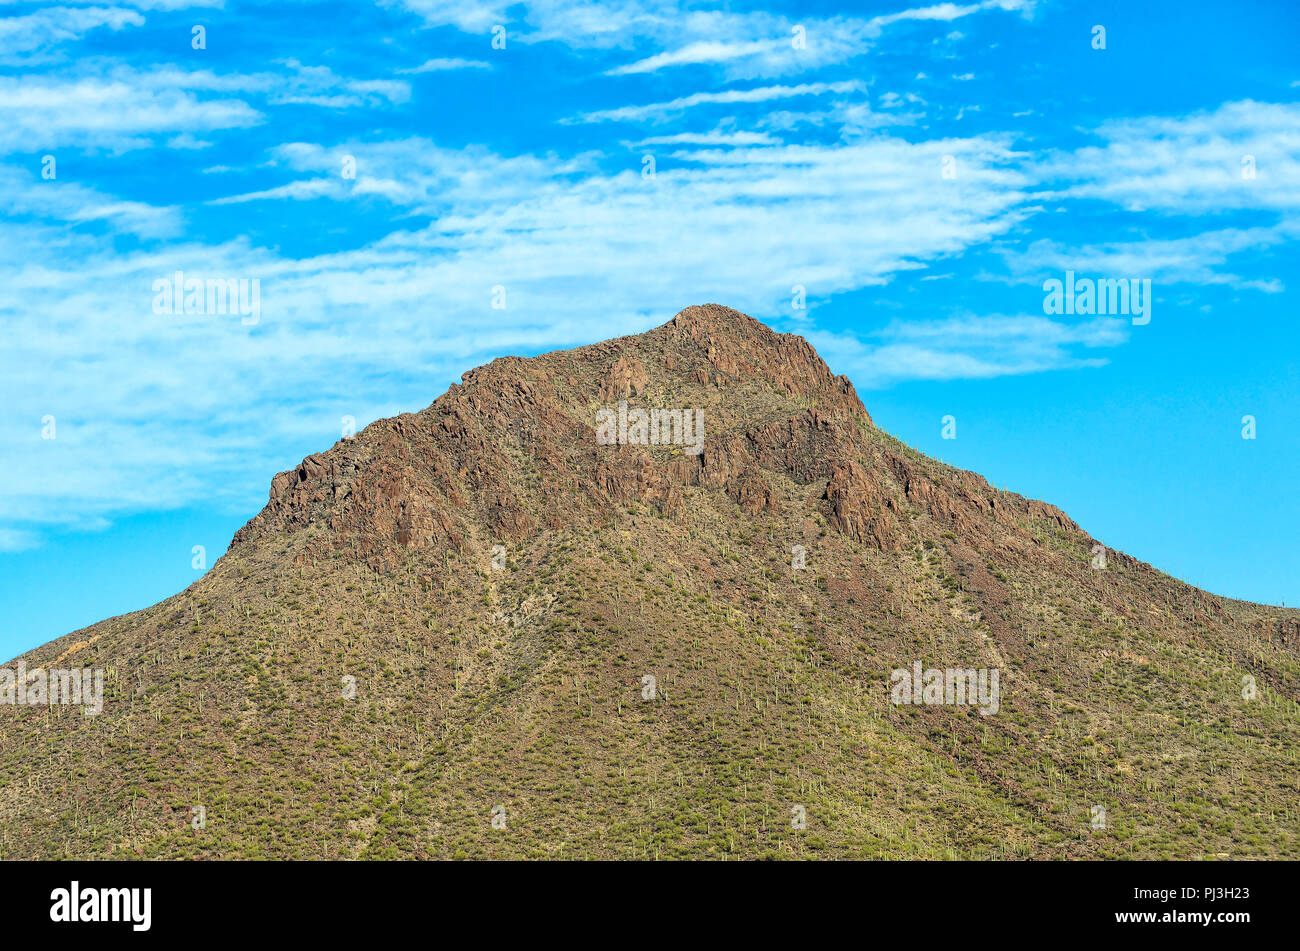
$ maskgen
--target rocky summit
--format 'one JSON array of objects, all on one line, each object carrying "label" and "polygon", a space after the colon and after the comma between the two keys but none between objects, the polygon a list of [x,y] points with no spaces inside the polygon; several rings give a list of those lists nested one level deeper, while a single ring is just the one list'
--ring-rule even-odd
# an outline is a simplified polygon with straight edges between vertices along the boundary
[{"label": "rocky summit", "polygon": [[[720,305],[703,305],[643,334],[532,358],[505,357],[470,372],[422,411],[379,421],[272,479],[269,500],[204,577],[174,598],[71,634],[22,656],[25,676],[7,688],[34,701],[0,705],[0,855],[10,858],[1299,858],[1300,612],[1234,601],[1194,589],[1092,537],[1056,506],[992,488],[983,478],[923,456],[878,429],[847,378],[834,375],[809,344]],[[101,710],[39,700],[29,684],[67,669],[102,672]]]}]

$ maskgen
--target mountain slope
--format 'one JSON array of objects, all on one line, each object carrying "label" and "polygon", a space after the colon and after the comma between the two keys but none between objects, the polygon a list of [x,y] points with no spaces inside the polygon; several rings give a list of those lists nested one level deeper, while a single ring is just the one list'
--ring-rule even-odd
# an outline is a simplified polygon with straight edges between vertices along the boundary
[{"label": "mountain slope", "polygon": [[[729,309],[706,304],[644,334],[529,359],[503,358],[471,372],[424,411],[378,422],[273,479],[269,501],[207,575],[184,592],[147,610],[108,620],[28,653],[27,667],[103,667],[107,677],[103,712],[0,705],[0,855],[7,857],[891,857],[1297,857],[1300,613],[1208,596],[1116,551],[1093,568],[1094,541],[1056,507],[991,488],[984,480],[922,456],[877,429],[847,379],[833,375],[809,345]],[[891,671],[925,667],[999,670],[1001,700],[991,716],[969,706],[891,704]],[[685,445],[601,445],[594,436],[597,412],[628,406],[703,410],[702,452]]]}]

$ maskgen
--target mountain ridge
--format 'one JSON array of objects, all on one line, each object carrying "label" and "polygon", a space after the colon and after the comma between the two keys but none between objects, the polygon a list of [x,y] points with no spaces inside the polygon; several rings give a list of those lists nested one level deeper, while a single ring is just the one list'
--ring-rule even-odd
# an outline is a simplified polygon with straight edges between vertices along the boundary
[{"label": "mountain ridge", "polygon": [[[348,497],[359,457],[397,450],[397,443],[425,422],[433,423],[438,462],[461,463],[467,452],[447,452],[445,434],[482,460],[493,436],[529,452],[544,448],[542,463],[553,466],[560,454],[572,459],[585,446],[596,457],[590,436],[595,422],[576,418],[573,405],[559,405],[544,378],[564,358],[597,363],[599,387],[585,407],[591,417],[594,407],[646,394],[651,378],[642,360],[624,351],[662,348],[662,370],[684,372],[700,386],[723,389],[760,376],[789,396],[814,401],[815,407],[796,417],[775,418],[746,436],[754,446],[801,443],[797,454],[788,449],[783,460],[768,452],[754,461],[783,469],[801,483],[832,474],[827,492],[838,522],[855,535],[869,534],[884,545],[886,528],[853,509],[851,499],[870,488],[863,473],[844,460],[839,472],[810,461],[829,451],[833,457],[846,456],[836,445],[845,442],[856,445],[857,433],[848,420],[860,420],[879,433],[847,376],[835,376],[802,336],[776,333],[750,316],[713,304],[685,308],[669,322],[646,333],[531,358],[504,357],[471,371],[423,411],[382,420],[274,477],[268,505],[232,538],[231,549],[271,526],[296,526],[307,518],[298,511],[303,505]],[[422,548],[425,533],[459,547],[465,539],[446,518],[417,505],[421,510],[391,512],[392,540],[405,547]],[[947,467],[971,504],[975,493],[989,494],[988,511],[999,513],[999,499],[1017,499],[1025,514],[1048,519],[1067,530],[1082,531],[1056,506],[993,489],[981,476]],[[670,470],[687,483],[726,480],[730,466],[745,464],[731,438],[744,426],[723,415],[722,445],[695,469]],[[903,456],[894,454],[888,462],[908,498],[934,508],[933,488],[909,469]],[[432,475],[445,503],[455,507],[465,501],[467,472],[434,465]],[[488,519],[489,527],[507,538],[535,528],[532,519],[496,498],[501,514]],[[411,484],[368,486],[364,502],[384,528],[378,497],[411,497]],[[762,504],[767,497],[746,468],[748,498],[746,504]],[[531,425],[513,429],[508,417],[517,399]],[[392,472],[381,472],[371,478],[380,484]],[[568,384],[576,389],[577,379],[569,373]],[[607,479],[623,475],[601,471]]]},{"label": "mountain ridge", "polygon": [[[0,707],[0,855],[262,858],[655,857],[1271,857],[1296,854],[1300,612],[1206,595],[1123,553],[1105,550],[1056,506],[991,487],[982,477],[931,460],[878,429],[847,378],[834,375],[808,343],[719,305],[701,305],[648,332],[531,358],[504,357],[471,371],[423,410],[376,422],[273,478],[268,500],[203,579],[160,604],[77,631],[22,656],[31,669],[69,663],[105,669],[104,713]],[[891,703],[890,673],[915,666],[1002,673],[999,710]],[[704,439],[698,456],[669,443],[602,445],[594,438],[598,411],[618,405],[703,412]]]}]

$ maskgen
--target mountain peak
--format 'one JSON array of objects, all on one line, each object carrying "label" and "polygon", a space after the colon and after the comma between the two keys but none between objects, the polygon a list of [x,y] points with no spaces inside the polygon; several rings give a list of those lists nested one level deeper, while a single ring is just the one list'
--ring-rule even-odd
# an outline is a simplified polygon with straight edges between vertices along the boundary
[{"label": "mountain peak", "polygon": [[684,331],[695,328],[716,332],[736,332],[748,334],[775,333],[763,323],[748,315],[727,306],[713,303],[690,305],[677,313],[669,323],[673,326]]},{"label": "mountain peak", "polygon": [[[872,425],[847,380],[833,375],[808,343],[717,305],[701,305],[645,333],[527,359],[508,356],[471,371],[423,411],[381,420],[274,478],[267,506],[237,534],[229,552],[187,591],[144,611],[107,621],[30,652],[27,668],[107,667],[102,718],[17,708],[0,720],[0,783],[46,792],[0,799],[0,855],[333,858],[584,856],[668,855],[998,858],[1294,855],[1298,820],[1276,810],[1295,793],[1289,753],[1300,741],[1300,728],[1277,698],[1293,696],[1300,613],[1209,597],[1093,540],[1057,508],[1010,493],[912,450]],[[978,708],[931,695],[934,673],[1000,673],[1002,694]],[[1091,803],[1114,803],[1128,833],[1121,839],[1087,832]],[[797,804],[818,827],[816,845],[781,819]],[[211,825],[193,836],[188,803],[206,803]],[[911,702],[892,698],[898,674],[917,679]],[[915,821],[917,802],[942,802],[929,825]],[[509,812],[509,835],[493,828],[496,806]],[[1240,827],[1280,833],[1232,839]],[[1243,703],[1243,676],[1262,697]]]},{"label": "mountain peak", "polygon": [[[1082,547],[1087,537],[1057,508],[992,489],[983,479],[924,458],[876,429],[847,377],[834,375],[806,339],[776,332],[751,317],[718,304],[685,308],[670,321],[645,333],[530,358],[504,357],[471,371],[423,411],[380,421],[273,479],[268,506],[236,534],[230,548],[291,535],[300,562],[337,552],[352,553],[381,571],[402,560],[404,551],[443,547],[461,550],[586,525],[614,507],[646,506],[671,520],[684,520],[693,506],[734,506],[750,516],[816,511],[836,530],[882,551],[899,551],[907,542],[916,513],[924,513],[974,541],[1006,536],[1022,547],[1035,545],[1036,522],[1070,534]],[[601,419],[610,425],[608,442],[601,439]],[[696,446],[679,438],[688,425]]]}]

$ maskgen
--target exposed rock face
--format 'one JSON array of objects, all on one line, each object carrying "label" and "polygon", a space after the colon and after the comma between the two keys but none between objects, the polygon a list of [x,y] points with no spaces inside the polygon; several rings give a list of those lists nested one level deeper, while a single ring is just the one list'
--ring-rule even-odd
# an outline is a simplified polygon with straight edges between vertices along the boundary
[{"label": "exposed rock face", "polygon": [[747,435],[756,459],[765,467],[782,470],[798,483],[805,484],[827,478],[836,459],[863,445],[857,425],[870,425],[865,411],[859,415],[836,413],[814,407],[797,416],[770,422],[750,429]]},{"label": "exposed rock face", "polygon": [[897,551],[896,526],[892,513],[898,510],[897,502],[882,492],[878,484],[858,463],[851,461],[836,469],[825,489],[824,498],[828,501],[832,524],[856,540],[869,542],[882,551]]},{"label": "exposed rock face", "polygon": [[[793,483],[809,511],[822,504],[833,527],[882,551],[896,552],[906,537],[901,521],[905,507],[924,513],[958,533],[988,537],[987,522],[1029,541],[1032,521],[1082,536],[1077,527],[1055,507],[994,490],[979,476],[913,461],[880,436],[847,377],[835,376],[803,338],[775,333],[754,319],[716,304],[686,308],[667,324],[644,334],[535,358],[503,358],[469,372],[426,410],[379,422],[272,479],[270,503],[233,539],[231,547],[314,524],[320,530],[301,557],[311,559],[330,549],[350,551],[380,567],[394,563],[401,549],[462,548],[476,540],[514,540],[595,520],[607,505],[645,504],[671,517],[681,517],[692,486],[722,492],[747,514],[778,511],[784,480]],[[672,446],[598,445],[594,437],[595,411],[621,401],[644,408],[701,409],[707,424],[702,453],[688,457]],[[779,410],[792,399],[808,407],[793,415]]]},{"label": "exposed rock face", "polygon": [[718,305],[687,307],[675,317],[669,326],[692,345],[696,354],[702,354],[708,365],[704,370],[709,380],[726,383],[757,376],[787,395],[813,398],[825,403],[830,410],[866,417],[866,411],[847,377],[834,375],[807,341],[795,335],[776,334],[751,317]]},{"label": "exposed rock face", "polygon": [[622,355],[613,363],[601,392],[600,398],[605,401],[615,401],[642,393],[648,384],[648,377],[644,367],[634,356]]}]

